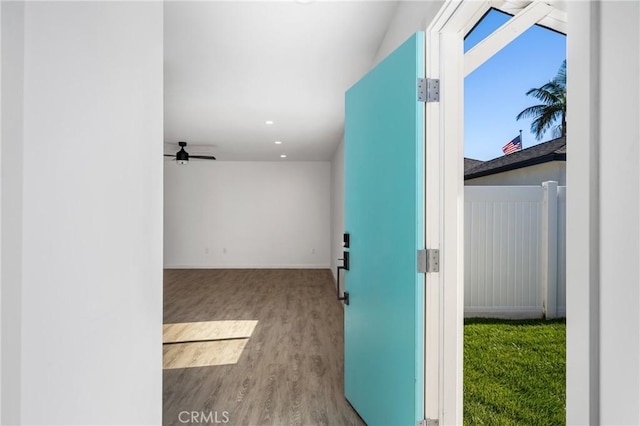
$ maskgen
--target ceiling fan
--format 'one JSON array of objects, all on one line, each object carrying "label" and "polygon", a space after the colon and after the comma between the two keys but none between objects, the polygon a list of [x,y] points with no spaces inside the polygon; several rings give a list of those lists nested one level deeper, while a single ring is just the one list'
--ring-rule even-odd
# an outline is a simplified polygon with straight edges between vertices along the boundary
[{"label": "ceiling fan", "polygon": [[165,157],[175,157],[178,164],[183,165],[187,164],[190,158],[212,160],[216,160],[216,157],[212,156],[195,155],[191,155],[183,149],[187,146],[187,142],[180,141],[178,144],[181,148],[176,154],[164,154]]}]

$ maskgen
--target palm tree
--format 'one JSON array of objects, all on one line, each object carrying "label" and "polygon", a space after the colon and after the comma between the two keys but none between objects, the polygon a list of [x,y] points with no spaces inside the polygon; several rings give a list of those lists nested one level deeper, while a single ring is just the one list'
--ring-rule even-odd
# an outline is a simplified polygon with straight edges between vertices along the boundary
[{"label": "palm tree", "polygon": [[[536,136],[536,140],[541,140],[546,131],[553,127],[553,132],[555,137],[566,136],[566,60],[564,60],[556,75],[552,80],[540,87],[531,89],[525,94],[534,97],[543,103],[526,108],[517,115],[517,120],[524,118],[534,117],[534,119],[531,124],[531,130]],[[560,121],[559,125],[555,124]]]}]

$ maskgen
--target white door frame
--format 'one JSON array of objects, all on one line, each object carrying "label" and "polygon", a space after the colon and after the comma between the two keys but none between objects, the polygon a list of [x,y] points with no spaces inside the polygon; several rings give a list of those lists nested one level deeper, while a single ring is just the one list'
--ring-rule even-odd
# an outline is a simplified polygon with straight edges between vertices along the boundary
[{"label": "white door frame", "polygon": [[600,55],[600,2],[567,2],[567,11],[570,16],[568,24],[567,53],[568,70],[567,91],[571,101],[567,108],[567,122],[576,123],[567,137],[571,160],[567,164],[567,185],[571,188],[567,195],[567,217],[572,218],[567,223],[567,273],[566,282],[567,326],[566,355],[567,359],[566,380],[566,394],[567,424],[596,424],[600,422],[599,342],[600,332],[600,224],[600,192],[599,169],[600,145],[600,77],[601,62]]},{"label": "white door frame", "polygon": [[464,78],[463,37],[489,8],[488,2],[466,3],[462,1],[452,1],[445,4],[426,31],[426,78],[440,79],[440,102],[426,104],[426,145],[425,149],[426,183],[426,208],[425,247],[439,247],[441,257],[439,273],[427,274],[425,283],[426,289],[425,329],[427,346],[425,350],[425,419],[439,419],[439,425],[462,425],[463,377],[464,249],[463,245],[464,229],[463,166]]},{"label": "white door frame", "polygon": [[440,248],[440,272],[426,275],[425,343],[425,419],[438,419],[440,425],[459,425],[463,423],[463,342],[464,294],[464,77],[479,66],[527,29],[542,19],[557,19],[549,16],[555,9],[543,3],[535,2],[519,12],[510,20],[470,51],[464,54],[464,37],[492,7],[499,7],[507,2],[492,0],[481,1],[465,0],[452,0],[445,3],[426,31],[426,78],[440,79],[440,102],[426,104],[426,132],[425,162],[426,170],[426,206],[425,243],[427,248]]}]

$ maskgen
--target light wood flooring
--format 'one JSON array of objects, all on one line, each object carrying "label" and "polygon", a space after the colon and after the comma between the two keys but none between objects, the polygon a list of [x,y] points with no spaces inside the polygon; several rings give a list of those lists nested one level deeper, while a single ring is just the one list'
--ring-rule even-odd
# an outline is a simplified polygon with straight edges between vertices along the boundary
[{"label": "light wood flooring", "polygon": [[223,320],[215,321],[195,322],[163,324],[163,343],[169,343],[190,342],[212,340],[224,340],[244,338],[249,338],[253,332],[258,321],[253,320],[251,321],[243,320],[239,321]]},{"label": "light wood flooring", "polygon": [[217,416],[220,421],[229,419],[228,425],[363,425],[362,421],[344,398],[343,389],[343,309],[336,299],[334,284],[330,270],[166,270],[164,277],[164,324],[227,320],[258,321],[235,364],[201,367],[168,369],[163,371],[163,425],[182,425],[188,415],[180,412],[194,412]]},{"label": "light wood flooring", "polygon": [[230,340],[204,341],[186,343],[168,344],[164,345],[163,350],[163,368],[168,369],[187,368],[213,366],[232,364],[236,364],[242,354],[248,339],[234,339]]}]

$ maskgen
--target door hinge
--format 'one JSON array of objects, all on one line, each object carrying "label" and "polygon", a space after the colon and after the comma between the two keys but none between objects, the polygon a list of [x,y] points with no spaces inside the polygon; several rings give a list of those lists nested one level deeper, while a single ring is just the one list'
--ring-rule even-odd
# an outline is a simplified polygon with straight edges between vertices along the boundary
[{"label": "door hinge", "polygon": [[439,272],[439,249],[426,249],[422,250],[418,250],[418,260],[417,258],[418,272],[420,273]]},{"label": "door hinge", "polygon": [[437,419],[426,419],[419,421],[417,424],[417,426],[438,426],[439,422]]},{"label": "door hinge", "polygon": [[440,98],[439,94],[440,88],[440,84],[439,79],[418,78],[418,101],[423,102],[439,102]]}]

